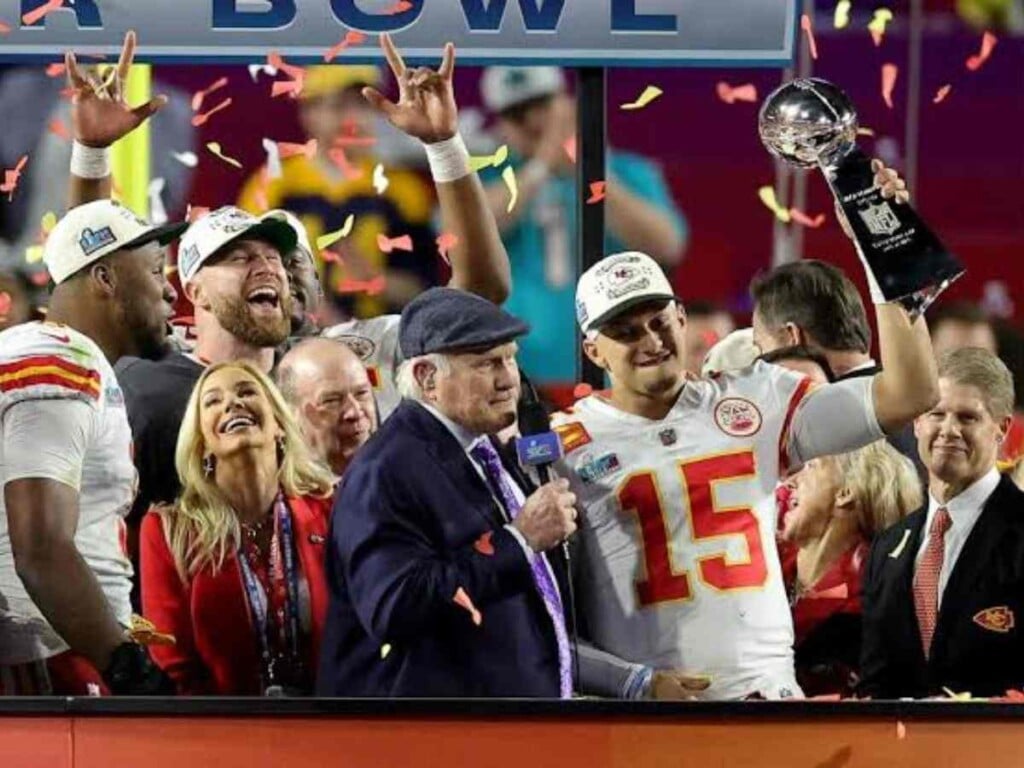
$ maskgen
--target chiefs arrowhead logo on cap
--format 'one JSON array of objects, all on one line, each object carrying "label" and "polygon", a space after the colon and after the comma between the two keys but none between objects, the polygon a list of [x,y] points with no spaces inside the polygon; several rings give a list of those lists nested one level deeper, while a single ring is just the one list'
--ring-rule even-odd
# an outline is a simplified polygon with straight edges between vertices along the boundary
[{"label": "chiefs arrowhead logo on cap", "polygon": [[974,623],[987,630],[1002,633],[1007,633],[1015,627],[1015,616],[1012,610],[1007,606],[997,606],[980,611],[973,616]]}]

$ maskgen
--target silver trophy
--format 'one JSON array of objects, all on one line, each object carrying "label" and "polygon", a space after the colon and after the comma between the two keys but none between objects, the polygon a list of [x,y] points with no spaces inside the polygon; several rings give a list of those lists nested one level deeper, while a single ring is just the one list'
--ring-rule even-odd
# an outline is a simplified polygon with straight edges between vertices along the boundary
[{"label": "silver trophy", "polygon": [[856,111],[845,93],[829,82],[819,79],[797,79],[783,85],[768,96],[759,112],[759,131],[762,142],[772,154],[799,168],[821,168],[835,198],[849,221],[857,246],[886,299],[902,303],[914,318],[919,315],[965,270],[909,205],[884,199],[874,181],[870,158],[856,146],[858,123]]}]

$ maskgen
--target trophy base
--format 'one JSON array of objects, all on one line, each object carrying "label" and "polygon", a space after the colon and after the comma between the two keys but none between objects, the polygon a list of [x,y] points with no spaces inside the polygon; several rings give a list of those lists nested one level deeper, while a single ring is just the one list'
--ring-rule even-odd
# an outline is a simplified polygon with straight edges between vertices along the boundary
[{"label": "trophy base", "polygon": [[870,158],[858,148],[852,147],[837,161],[822,168],[837,201],[848,219],[856,241],[885,298],[890,301],[901,301],[915,317],[920,315],[965,269],[926,225],[910,205],[883,198],[880,188],[875,186]]}]

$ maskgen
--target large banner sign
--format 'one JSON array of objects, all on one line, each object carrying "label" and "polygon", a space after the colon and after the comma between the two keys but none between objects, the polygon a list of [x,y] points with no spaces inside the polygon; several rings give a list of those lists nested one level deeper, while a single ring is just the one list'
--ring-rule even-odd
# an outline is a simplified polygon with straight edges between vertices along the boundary
[{"label": "large banner sign", "polygon": [[[792,60],[796,32],[797,0],[0,0],[0,22],[10,30],[0,36],[0,60],[54,59],[69,47],[83,54],[117,54],[124,32],[133,28],[139,35],[139,60],[259,62],[272,50],[302,62],[323,61],[325,52],[352,30],[371,35],[390,31],[408,59],[435,57],[443,41],[455,42],[463,63],[509,62],[623,66],[783,66]],[[366,61],[378,58],[375,45],[346,47],[334,61]]]}]

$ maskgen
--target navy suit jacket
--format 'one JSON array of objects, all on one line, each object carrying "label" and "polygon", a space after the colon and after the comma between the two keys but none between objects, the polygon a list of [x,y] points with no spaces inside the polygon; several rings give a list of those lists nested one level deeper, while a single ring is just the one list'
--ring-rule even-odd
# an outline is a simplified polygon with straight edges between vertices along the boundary
[{"label": "navy suit jacket", "polygon": [[924,655],[914,606],[913,583],[915,558],[922,539],[927,506],[880,534],[873,544],[864,577],[863,596],[863,636],[861,662],[861,693],[876,698],[921,697],[942,694],[943,687],[980,696],[1003,695],[1007,689],[1024,686],[1024,495],[1005,475],[984,507],[964,545],[944,591],[929,658]]},{"label": "navy suit jacket", "polygon": [[[559,697],[557,644],[551,620],[537,591],[525,553],[515,537],[503,527],[506,522],[487,487],[453,434],[420,404],[405,400],[361,449],[347,470],[335,500],[326,565],[330,602],[321,651],[317,693],[324,696],[489,697]],[[470,611],[453,601],[460,587],[483,617],[477,626]],[[565,595],[565,564],[556,551],[547,554]],[[526,480],[510,466],[514,478],[529,492]]]}]

